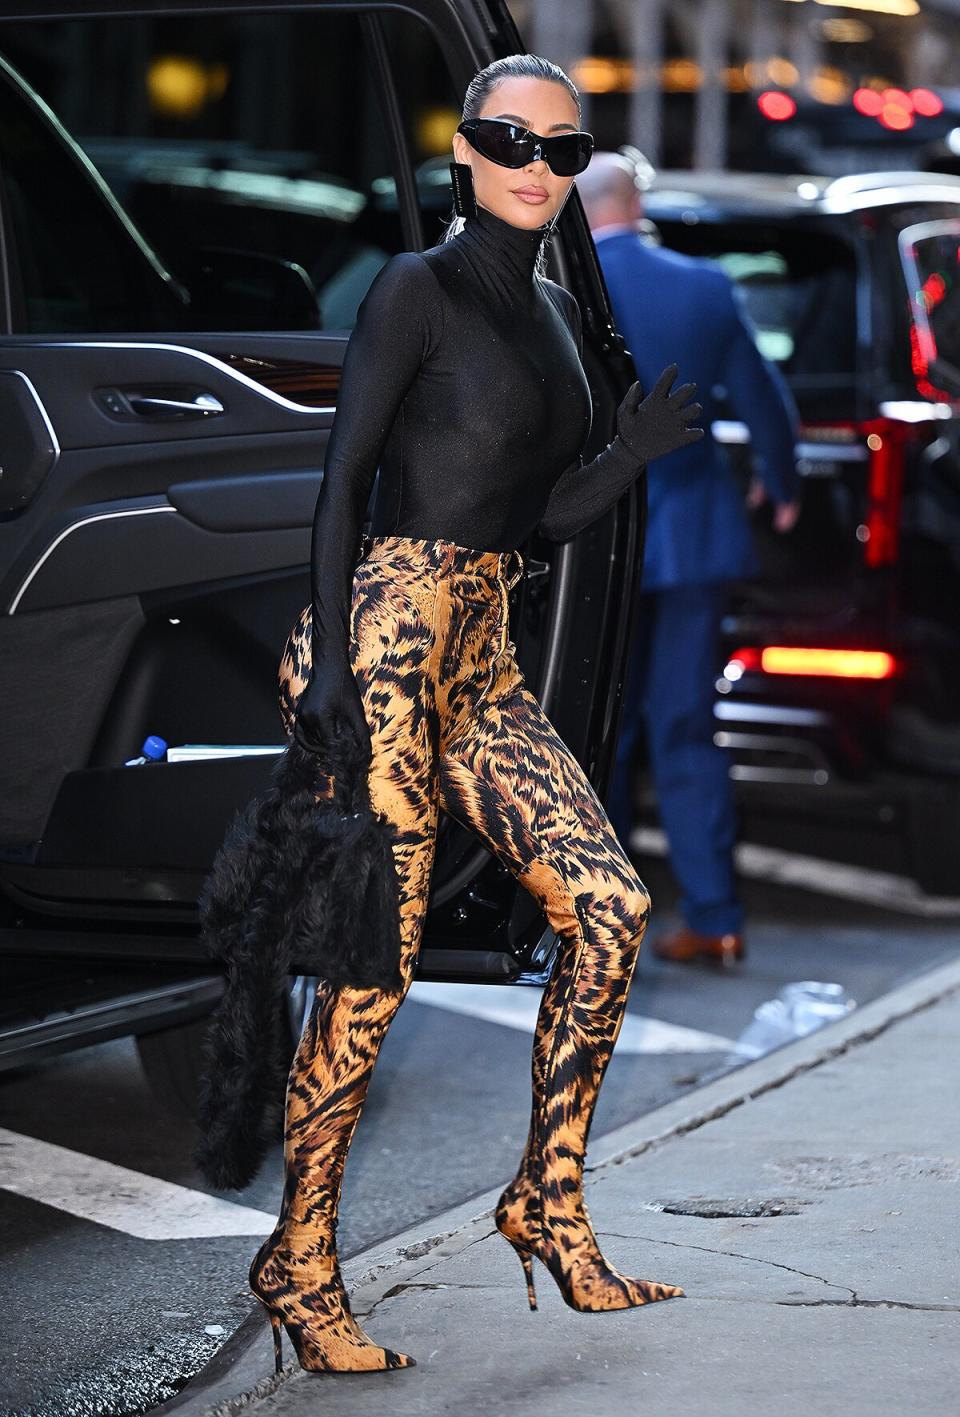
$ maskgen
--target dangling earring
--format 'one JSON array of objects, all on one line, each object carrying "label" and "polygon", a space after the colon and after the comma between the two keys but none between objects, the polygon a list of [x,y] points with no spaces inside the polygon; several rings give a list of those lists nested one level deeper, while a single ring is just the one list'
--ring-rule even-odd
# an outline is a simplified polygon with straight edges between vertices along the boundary
[{"label": "dangling earring", "polygon": [[552,235],[553,231],[572,192],[575,184],[572,182],[559,208],[549,222],[545,224],[545,234],[548,236]]},{"label": "dangling earring", "polygon": [[477,215],[477,205],[471,169],[469,164],[451,161],[449,165],[453,190],[455,211],[458,217],[468,217]]}]

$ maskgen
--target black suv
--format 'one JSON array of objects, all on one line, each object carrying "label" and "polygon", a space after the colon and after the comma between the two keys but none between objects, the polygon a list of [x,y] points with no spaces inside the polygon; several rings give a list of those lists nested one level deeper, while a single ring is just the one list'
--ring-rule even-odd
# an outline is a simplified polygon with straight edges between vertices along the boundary
[{"label": "black suv", "polygon": [[[718,262],[740,285],[763,352],[785,371],[804,423],[798,463],[804,479],[801,518],[792,535],[776,537],[763,510],[754,519],[764,572],[759,581],[737,587],[726,626],[727,666],[718,683],[716,740],[728,748],[744,807],[789,815],[801,841],[805,819],[877,825],[908,840],[914,874],[925,889],[960,895],[960,326],[960,178],[907,172],[824,178],[663,172],[648,195],[647,210],[665,245]],[[724,421],[714,430],[744,464],[746,429]]]},{"label": "black suv", "polygon": [[[161,7],[72,5],[70,18],[37,18],[47,6],[6,4],[0,26],[0,645],[4,669],[0,694],[0,941],[9,988],[0,1018],[0,1064],[124,1032],[148,1034],[142,1050],[155,1073],[191,1087],[197,1024],[219,994],[220,979],[203,968],[196,932],[196,894],[233,810],[263,786],[282,740],[276,690],[277,665],[289,629],[307,599],[310,528],[350,325],[368,283],[392,253],[434,245],[452,208],[445,156],[467,82],[491,58],[523,48],[504,3],[298,4],[244,10],[167,2]],[[518,654],[531,687],[602,793],[610,767],[633,588],[641,553],[642,499],[632,492],[606,517],[562,548],[533,538],[511,611]],[[555,939],[531,900],[463,828],[442,820],[421,970],[430,978],[535,979],[549,968]],[[593,447],[604,446],[633,366],[614,327],[581,206],[568,202],[551,255],[552,275],[575,291],[585,318],[585,357],[595,399]],[[170,745],[163,761],[130,767],[148,734]]]}]

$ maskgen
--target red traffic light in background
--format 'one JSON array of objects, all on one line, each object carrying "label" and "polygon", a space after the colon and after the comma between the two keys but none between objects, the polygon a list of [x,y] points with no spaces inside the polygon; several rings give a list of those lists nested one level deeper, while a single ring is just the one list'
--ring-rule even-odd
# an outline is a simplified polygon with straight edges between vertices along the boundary
[{"label": "red traffic light in background", "polygon": [[909,95],[912,101],[915,112],[922,117],[933,117],[939,115],[943,110],[943,102],[937,94],[927,88],[913,88]]},{"label": "red traffic light in background", "polygon": [[757,106],[764,117],[771,121],[785,121],[793,117],[797,110],[797,105],[794,99],[787,93],[777,90],[769,90],[761,93],[757,99]]},{"label": "red traffic light in background", "polygon": [[881,113],[884,101],[880,91],[868,88],[859,88],[854,91],[852,102],[856,110],[865,116],[876,117]]},{"label": "red traffic light in background", "polygon": [[852,100],[855,109],[863,115],[874,118],[884,127],[892,131],[905,131],[913,127],[917,117],[926,118],[938,116],[944,108],[942,99],[930,89],[915,88],[908,91],[895,88],[877,89],[861,87],[855,90]]},{"label": "red traffic light in background", "polygon": [[[864,116],[875,118],[882,126],[892,131],[905,131],[913,127],[917,118],[932,118],[942,113],[944,108],[943,100],[931,89],[918,87],[908,90],[891,87],[881,89],[862,86],[853,91],[852,100],[854,108]],[[756,99],[758,110],[768,121],[783,122],[793,118],[797,112],[797,103],[789,92],[773,89],[761,92]]]}]

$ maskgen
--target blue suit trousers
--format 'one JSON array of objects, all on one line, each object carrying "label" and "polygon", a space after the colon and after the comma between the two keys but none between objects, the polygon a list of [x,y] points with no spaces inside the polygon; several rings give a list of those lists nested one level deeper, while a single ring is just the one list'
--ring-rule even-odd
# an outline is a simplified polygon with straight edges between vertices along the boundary
[{"label": "blue suit trousers", "polygon": [[720,628],[728,593],[727,582],[713,581],[642,592],[627,674],[615,770],[606,806],[622,845],[627,847],[633,823],[632,793],[633,769],[639,728],[645,727],[654,785],[673,870],[682,891],[681,911],[688,926],[705,934],[739,933],[743,927],[743,910],[736,887],[733,858],[736,835],[736,812],[726,752],[713,744],[715,680],[720,667]]}]

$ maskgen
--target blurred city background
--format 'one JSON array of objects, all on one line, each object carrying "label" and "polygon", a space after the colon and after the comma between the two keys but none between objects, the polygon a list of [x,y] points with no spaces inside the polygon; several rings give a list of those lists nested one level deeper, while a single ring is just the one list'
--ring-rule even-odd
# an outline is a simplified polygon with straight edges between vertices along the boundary
[{"label": "blurred city background", "polygon": [[810,0],[683,0],[590,0],[574,5],[516,0],[511,7],[532,48],[566,63],[585,97],[587,124],[604,147],[633,143],[655,163],[674,168],[733,169],[840,174],[866,168],[949,166],[960,98],[956,70],[957,6],[950,0],[920,5],[919,0],[850,0],[839,5]]},{"label": "blurred city background", "polygon": [[[594,1128],[598,1138],[960,954],[960,0],[540,0],[358,9],[183,5],[111,16],[79,3],[60,19],[18,0],[0,14],[0,214],[5,332],[0,344],[1,658],[0,922],[5,988],[0,1014],[4,1158],[0,1211],[11,1360],[0,1383],[0,1407],[23,1417],[144,1412],[179,1389],[251,1313],[244,1267],[280,1196],[280,1145],[249,1192],[214,1205],[190,1158],[202,1032],[221,983],[196,953],[195,896],[228,813],[260,783],[254,756],[213,759],[209,746],[280,747],[274,687],[278,646],[307,597],[308,528],[346,340],[371,279],[393,253],[438,242],[451,215],[450,160],[468,43],[502,53],[511,15],[525,48],[560,63],[576,82],[597,148],[628,154],[643,187],[637,230],[648,242],[713,264],[732,280],[758,346],[798,406],[799,518],[779,535],[767,504],[749,509],[760,574],[731,584],[711,694],[713,744],[726,752],[741,827],[737,856],[750,951],[733,970],[667,964],[646,948]],[[340,1243],[347,1256],[478,1193],[509,1173],[526,1133],[534,988],[465,982],[444,951],[480,952],[505,973],[509,946],[535,981],[543,929],[455,824],[443,824],[429,925],[433,964],[392,1027],[350,1159]],[[521,659],[564,735],[593,766],[611,755],[609,657],[623,600],[624,528],[585,537],[544,590],[552,547],[538,541],[511,617]],[[605,442],[629,364],[607,317],[580,214],[565,211],[568,242],[552,274],[575,290],[585,316],[587,369],[598,400],[593,439]],[[628,843],[655,902],[650,944],[675,920],[678,894],[642,742],[630,780],[635,816]],[[752,475],[749,431],[720,391],[712,433],[746,498]],[[291,982],[290,1048],[313,996],[310,979]],[[172,421],[146,428],[150,397],[167,399]],[[152,766],[139,751],[148,733],[166,740]],[[127,1191],[146,1231],[124,1218]]]}]

